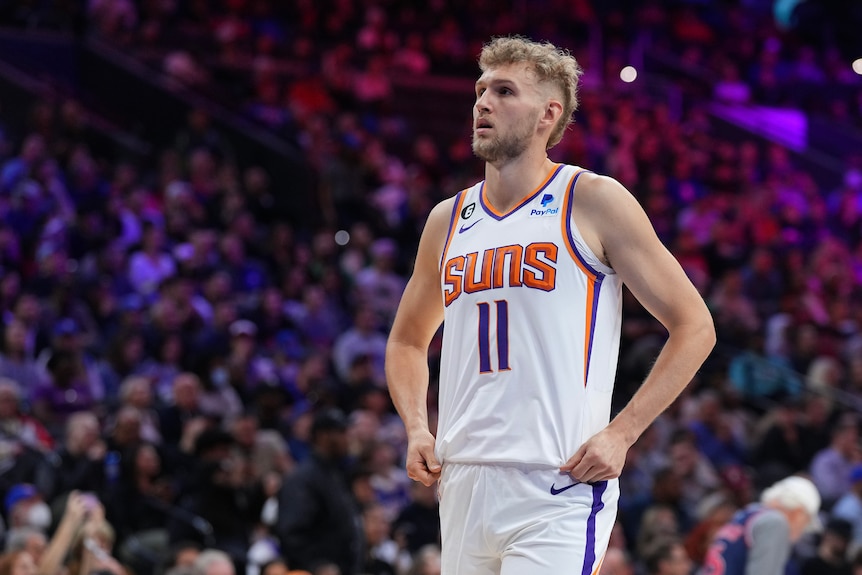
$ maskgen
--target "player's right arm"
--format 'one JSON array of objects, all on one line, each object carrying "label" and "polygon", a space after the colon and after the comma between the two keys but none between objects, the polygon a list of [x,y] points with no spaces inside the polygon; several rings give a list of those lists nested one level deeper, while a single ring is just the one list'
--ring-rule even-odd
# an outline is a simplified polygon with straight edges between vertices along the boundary
[{"label": "player's right arm", "polygon": [[427,354],[430,342],[443,320],[443,302],[439,267],[448,232],[454,197],[440,203],[431,211],[421,237],[412,275],[401,299],[387,345],[385,368],[388,387],[394,404],[406,427],[408,442],[406,467],[409,477],[429,486],[438,479],[441,468],[434,454],[434,438],[429,429],[427,402],[429,375]]}]

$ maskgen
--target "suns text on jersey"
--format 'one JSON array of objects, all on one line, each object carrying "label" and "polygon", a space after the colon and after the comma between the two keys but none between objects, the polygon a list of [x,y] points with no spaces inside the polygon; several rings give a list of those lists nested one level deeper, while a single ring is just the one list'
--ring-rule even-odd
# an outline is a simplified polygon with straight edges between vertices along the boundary
[{"label": "suns text on jersey", "polygon": [[548,242],[535,242],[524,246],[517,244],[507,245],[451,257],[446,261],[443,270],[445,305],[448,306],[463,293],[472,293],[507,287],[522,287],[550,291],[555,289],[558,248],[556,244]]}]

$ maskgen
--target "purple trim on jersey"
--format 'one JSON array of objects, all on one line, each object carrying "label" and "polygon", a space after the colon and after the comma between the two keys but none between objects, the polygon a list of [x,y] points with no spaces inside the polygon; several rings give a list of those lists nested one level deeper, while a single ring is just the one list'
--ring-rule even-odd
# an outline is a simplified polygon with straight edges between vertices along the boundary
[{"label": "purple trim on jersey", "polygon": [[591,320],[587,345],[587,353],[585,371],[585,379],[584,384],[586,387],[588,380],[591,361],[591,355],[595,333],[596,322],[600,292],[604,275],[600,274],[594,280],[590,279],[586,281],[594,281],[594,290],[592,306]]},{"label": "purple trim on jersey", "polygon": [[585,171],[581,170],[574,177],[567,193],[569,197],[567,204],[567,212],[565,215],[566,232],[568,241],[581,264],[588,270],[598,277],[605,276],[601,272],[593,268],[583,257],[577,247],[572,230],[572,214],[574,199],[574,189],[579,178]]},{"label": "purple trim on jersey", "polygon": [[508,318],[508,302],[505,300],[496,300],[497,326],[498,369],[498,371],[505,371],[510,369],[509,363]]},{"label": "purple trim on jersey", "polygon": [[567,208],[565,216],[565,221],[567,240],[573,252],[584,269],[593,275],[593,277],[588,277],[587,281],[594,281],[594,291],[591,306],[591,315],[587,346],[586,362],[584,378],[584,385],[587,385],[591,360],[591,355],[595,332],[596,321],[601,285],[605,275],[591,266],[584,258],[577,246],[572,230],[572,214],[574,199],[574,192],[576,184],[579,178],[585,171],[581,170],[574,177],[567,192],[568,197],[566,204]]},{"label": "purple trim on jersey", "polygon": [[459,217],[458,210],[462,194],[464,194],[466,190],[462,190],[456,194],[453,206],[446,238],[444,244],[444,249],[441,255],[440,267],[441,273],[445,263],[446,253],[448,249],[455,225]]},{"label": "purple trim on jersey", "polygon": [[591,575],[593,571],[593,567],[596,560],[596,516],[604,507],[604,503],[602,497],[607,487],[607,481],[601,481],[593,485],[593,501],[591,513],[587,521],[586,544],[584,563],[582,569],[582,575]]},{"label": "purple trim on jersey", "polygon": [[486,302],[477,303],[479,316],[478,329],[479,329],[478,338],[480,365],[480,373],[487,373],[491,372],[490,351],[490,336],[489,332],[490,322],[490,305]]},{"label": "purple trim on jersey", "polygon": [[485,202],[484,193],[484,180],[481,184],[479,192],[480,203],[488,215],[499,221],[516,212],[525,205],[533,200],[549,186],[561,171],[564,165],[560,164],[544,184],[537,191],[526,198],[519,204],[508,212],[502,215],[497,215],[491,207]]}]

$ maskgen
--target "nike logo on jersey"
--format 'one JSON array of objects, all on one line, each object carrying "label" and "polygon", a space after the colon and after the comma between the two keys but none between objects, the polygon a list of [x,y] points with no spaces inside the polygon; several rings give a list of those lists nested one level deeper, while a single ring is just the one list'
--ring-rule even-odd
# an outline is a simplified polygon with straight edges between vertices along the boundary
[{"label": "nike logo on jersey", "polygon": [[463,224],[459,230],[459,234],[467,231],[480,222],[484,218],[480,218],[468,226]]},{"label": "nike logo on jersey", "polygon": [[550,491],[551,495],[557,495],[575,486],[580,484],[582,482],[576,482],[561,488],[557,489],[554,484],[550,487]]}]

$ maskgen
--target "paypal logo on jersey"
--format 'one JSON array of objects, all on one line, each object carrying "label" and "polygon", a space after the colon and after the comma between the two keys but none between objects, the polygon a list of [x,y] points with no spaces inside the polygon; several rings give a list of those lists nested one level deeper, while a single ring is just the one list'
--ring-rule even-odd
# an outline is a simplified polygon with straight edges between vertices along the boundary
[{"label": "paypal logo on jersey", "polygon": [[558,214],[560,209],[559,207],[548,207],[548,205],[554,202],[555,198],[553,194],[544,194],[540,200],[541,208],[543,209],[533,208],[530,210],[529,217],[553,216]]},{"label": "paypal logo on jersey", "polygon": [[538,203],[542,205],[541,210],[538,206],[534,208],[530,208],[530,218],[540,218],[544,216],[555,216],[561,212],[559,206],[555,207],[547,207],[553,204],[555,199],[553,194],[545,194]]}]

